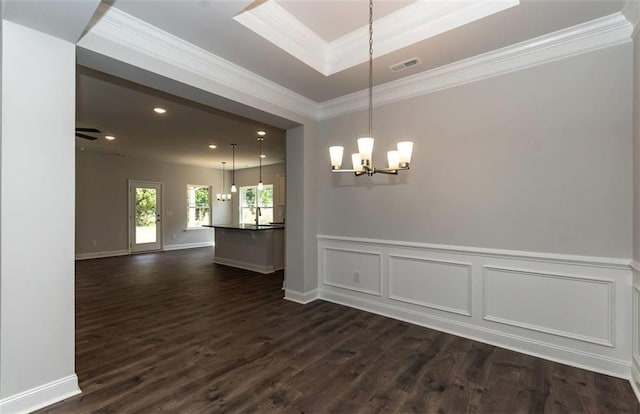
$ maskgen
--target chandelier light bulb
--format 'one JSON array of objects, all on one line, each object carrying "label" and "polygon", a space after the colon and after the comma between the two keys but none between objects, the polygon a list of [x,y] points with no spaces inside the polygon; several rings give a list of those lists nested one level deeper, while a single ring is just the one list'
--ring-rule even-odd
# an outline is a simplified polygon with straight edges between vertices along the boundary
[{"label": "chandelier light bulb", "polygon": [[397,143],[397,148],[399,156],[399,163],[403,165],[407,165],[410,163],[412,154],[413,142],[409,141],[405,141]]},{"label": "chandelier light bulb", "polygon": [[398,151],[394,150],[387,152],[388,164],[388,168],[391,169],[395,169],[399,168],[399,155]]},{"label": "chandelier light bulb", "polygon": [[360,154],[358,153],[353,153],[352,156],[352,162],[353,170],[357,171],[361,171],[363,170],[361,162]]},{"label": "chandelier light bulb", "polygon": [[329,148],[331,161],[331,164],[334,169],[339,169],[342,165],[342,163],[344,147],[340,146],[333,146]]},{"label": "chandelier light bulb", "polygon": [[357,140],[359,154],[362,162],[370,161],[370,162],[372,158],[373,147],[374,143],[374,139],[370,137],[364,137]]}]

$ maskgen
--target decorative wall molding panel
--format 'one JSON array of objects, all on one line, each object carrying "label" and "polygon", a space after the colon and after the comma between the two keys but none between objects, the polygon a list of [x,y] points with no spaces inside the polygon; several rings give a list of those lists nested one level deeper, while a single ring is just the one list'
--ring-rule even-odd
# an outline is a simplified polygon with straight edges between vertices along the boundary
[{"label": "decorative wall molding panel", "polygon": [[0,400],[0,413],[25,413],[32,412],[65,399],[81,393],[78,383],[77,376],[74,374],[69,376],[20,393],[4,399]]},{"label": "decorative wall molding panel", "polygon": [[382,257],[380,253],[374,253],[349,249],[325,248],[318,260],[322,261],[326,270],[324,274],[323,283],[326,285],[346,289],[377,296],[381,296],[382,276]]},{"label": "decorative wall molding panel", "polygon": [[[561,275],[555,273],[526,271],[501,267],[483,266],[483,319],[495,322],[607,346],[614,347],[614,318],[615,308],[614,281],[609,279],[597,279],[580,276]],[[562,305],[562,315],[555,314],[560,308],[541,306],[549,303]],[[574,296],[581,297],[581,302],[567,300]],[[592,304],[585,307],[585,303]]]},{"label": "decorative wall molding panel", "polygon": [[87,253],[79,253],[75,255],[75,260],[83,260],[90,259],[108,257],[123,256],[129,254],[129,250],[118,250],[114,251],[91,252]]},{"label": "decorative wall molding panel", "polygon": [[[628,259],[604,258],[476,248],[318,235],[319,298],[552,360],[571,365],[628,379],[631,373],[632,335],[628,328],[630,324],[632,273]],[[358,289],[359,283],[382,278],[380,296],[369,293],[370,288]],[[379,258],[381,271],[366,261],[363,257]],[[360,273],[360,282],[354,280],[354,272]]]},{"label": "decorative wall molding panel", "polygon": [[471,301],[472,293],[471,264],[401,255],[389,255],[389,267],[388,271],[389,279],[388,295],[390,299],[467,316],[471,316]]}]

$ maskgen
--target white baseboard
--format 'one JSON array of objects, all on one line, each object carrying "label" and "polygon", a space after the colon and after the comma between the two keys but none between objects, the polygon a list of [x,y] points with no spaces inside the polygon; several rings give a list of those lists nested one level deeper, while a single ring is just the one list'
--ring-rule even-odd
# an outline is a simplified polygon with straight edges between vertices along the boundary
[{"label": "white baseboard", "polygon": [[407,309],[325,290],[321,289],[319,293],[319,299],[343,305],[447,333],[530,355],[592,371],[628,380],[630,367],[628,361],[620,360],[539,341],[490,329],[418,312],[414,312]]},{"label": "white baseboard", "polygon": [[300,292],[290,289],[285,289],[285,295],[284,299],[301,304],[307,304],[317,299],[318,299],[318,288],[304,293]]},{"label": "white baseboard", "polygon": [[63,400],[81,393],[78,383],[77,376],[74,374],[63,378],[0,400],[0,413],[14,414],[31,412]]},{"label": "white baseboard", "polygon": [[164,251],[178,250],[196,248],[207,247],[211,247],[214,245],[213,242],[200,242],[196,243],[177,244],[169,245],[164,245],[163,248]]},{"label": "white baseboard", "polygon": [[631,371],[631,375],[630,380],[631,386],[638,401],[640,401],[640,372],[639,368],[636,364],[632,364]]},{"label": "white baseboard", "polygon": [[218,257],[214,257],[214,263],[225,265],[242,269],[253,271],[259,273],[266,274],[270,274],[275,272],[274,266],[264,266],[246,262],[239,261],[231,259],[224,258]]},{"label": "white baseboard", "polygon": [[111,257],[128,255],[130,251],[126,250],[117,250],[113,251],[103,251],[99,252],[79,253],[75,255],[75,260],[84,260],[98,258]]}]

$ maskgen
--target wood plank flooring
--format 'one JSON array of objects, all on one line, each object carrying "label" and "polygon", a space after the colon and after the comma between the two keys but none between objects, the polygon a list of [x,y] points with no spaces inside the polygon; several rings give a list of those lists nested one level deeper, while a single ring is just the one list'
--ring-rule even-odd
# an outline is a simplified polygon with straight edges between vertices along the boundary
[{"label": "wood plank flooring", "polygon": [[267,276],[214,264],[211,248],[205,248],[81,261],[76,263],[76,370],[84,393],[44,409],[42,413],[148,413],[163,412],[186,413],[240,412],[255,413],[385,413],[389,412],[446,413],[640,413],[640,408],[627,381],[555,363],[319,300],[304,306],[282,300],[282,272]]}]

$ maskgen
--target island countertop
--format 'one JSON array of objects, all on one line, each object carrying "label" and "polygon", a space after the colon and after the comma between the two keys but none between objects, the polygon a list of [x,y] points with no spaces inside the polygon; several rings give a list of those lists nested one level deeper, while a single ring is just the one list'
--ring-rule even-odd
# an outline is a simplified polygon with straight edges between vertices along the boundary
[{"label": "island countertop", "polygon": [[226,229],[238,230],[257,231],[279,229],[284,229],[284,224],[269,224],[256,226],[255,224],[216,224],[214,225],[203,225],[203,227],[215,228]]}]

